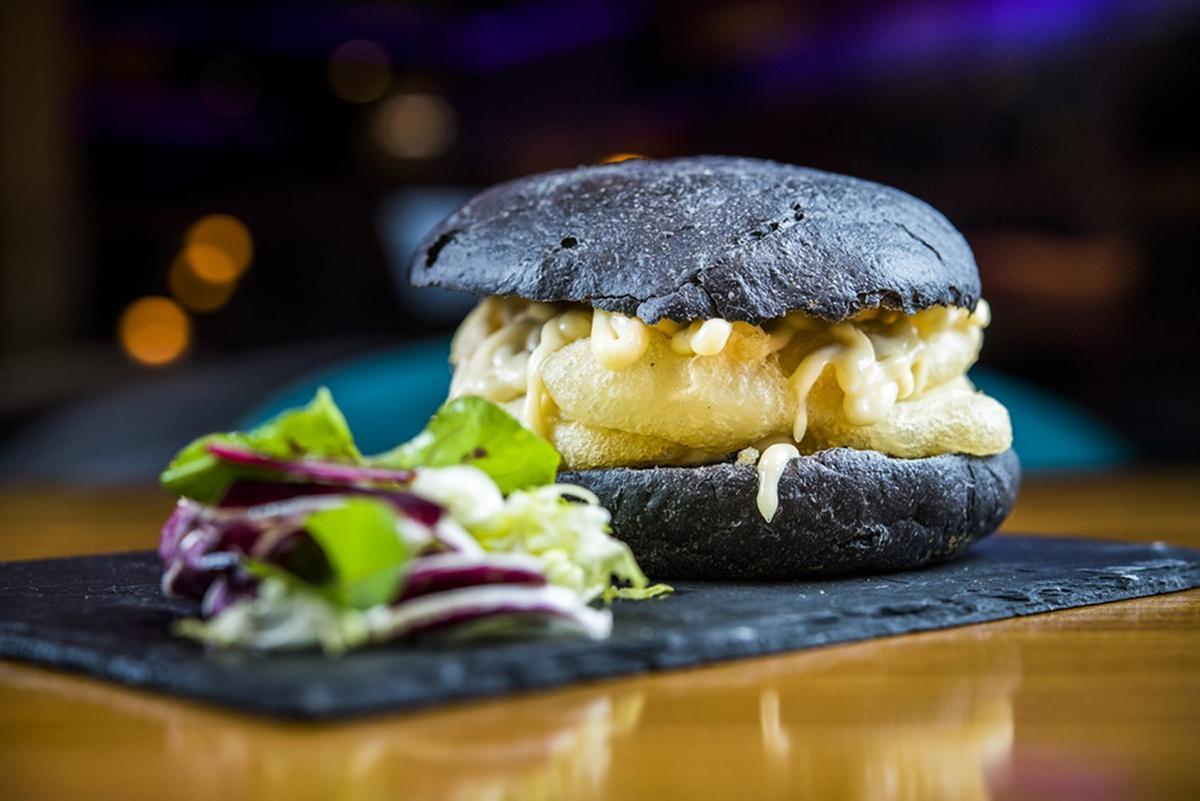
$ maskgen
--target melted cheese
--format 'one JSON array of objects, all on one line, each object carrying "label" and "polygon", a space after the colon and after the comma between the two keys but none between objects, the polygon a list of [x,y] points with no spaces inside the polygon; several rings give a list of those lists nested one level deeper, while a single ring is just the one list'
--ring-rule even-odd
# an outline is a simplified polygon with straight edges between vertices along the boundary
[{"label": "melted cheese", "polygon": [[[778,481],[787,462],[798,456],[809,427],[809,398],[815,387],[827,374],[841,392],[840,420],[852,429],[872,426],[887,417],[897,402],[921,396],[927,390],[959,377],[973,359],[991,315],[987,304],[980,300],[974,313],[960,308],[934,307],[910,316],[887,310],[869,310],[849,320],[834,324],[796,312],[752,330],[768,337],[758,357],[793,365],[785,375],[796,404],[789,437],[779,435],[760,443],[758,509],[769,522],[778,510]],[[587,339],[596,364],[617,374],[644,359],[653,337],[663,337],[674,353],[691,358],[713,357],[727,350],[735,324],[717,318],[684,324],[664,319],[650,326],[635,318],[578,305],[535,303],[516,298],[486,298],[464,321],[452,342],[451,361],[456,365],[450,396],[477,394],[512,408],[529,428],[553,441],[556,426],[577,425],[574,421],[562,418],[542,379],[545,361],[572,342]],[[680,458],[669,463],[694,463],[701,450],[679,447]],[[741,349],[728,358],[747,358]],[[712,415],[723,416],[722,408],[714,406]]]},{"label": "melted cheese", "polygon": [[479,395],[498,402],[505,402],[525,394],[530,354],[537,342],[539,321],[545,313],[540,304],[518,309],[501,298],[488,298],[473,310],[457,331],[451,345],[451,361],[458,366],[452,378],[450,396]]},{"label": "melted cheese", "polygon": [[630,366],[641,358],[649,345],[650,329],[638,319],[597,309],[593,311],[591,327],[591,347],[596,360],[605,367],[612,370],[619,370]]},{"label": "melted cheese", "polygon": [[[588,329],[586,315],[578,310],[570,310],[549,318],[542,324],[539,340],[527,359],[525,397],[522,417],[526,425],[541,436],[550,438],[546,415],[552,411],[552,403],[546,394],[542,377],[542,368],[547,357],[571,342],[586,336]],[[621,360],[628,357],[629,345],[625,344],[626,350],[622,352],[618,334],[614,339],[613,349]],[[593,319],[591,329],[595,331],[596,315]]]},{"label": "melted cheese", "polygon": [[792,435],[795,442],[803,441],[807,428],[807,397],[813,386],[829,364],[838,354],[838,348],[832,344],[809,354],[789,377],[789,384],[798,400],[796,415],[794,421]]},{"label": "melted cheese", "polygon": [[792,443],[776,443],[766,448],[757,461],[758,488],[756,501],[759,512],[768,523],[772,521],[778,509],[778,486],[784,469],[789,461],[801,457],[798,448]]},{"label": "melted cheese", "polygon": [[727,344],[733,329],[731,323],[722,319],[710,319],[701,321],[694,321],[686,328],[676,330],[671,339],[672,351],[682,355],[712,356],[721,352]]},{"label": "melted cheese", "polygon": [[[982,336],[982,330],[990,321],[990,310],[986,302],[980,299],[974,313],[958,308],[936,307],[919,312],[911,317],[903,317],[894,312],[886,312],[832,325],[828,330],[833,342],[806,355],[788,379],[798,400],[792,438],[797,442],[803,441],[807,428],[808,395],[827,367],[833,365],[835,378],[844,395],[842,411],[846,421],[857,426],[871,425],[884,419],[896,402],[921,393],[927,388],[931,368],[940,360],[963,360],[964,354],[977,352]],[[772,347],[786,348],[799,328],[790,314],[783,329],[772,332]]]}]

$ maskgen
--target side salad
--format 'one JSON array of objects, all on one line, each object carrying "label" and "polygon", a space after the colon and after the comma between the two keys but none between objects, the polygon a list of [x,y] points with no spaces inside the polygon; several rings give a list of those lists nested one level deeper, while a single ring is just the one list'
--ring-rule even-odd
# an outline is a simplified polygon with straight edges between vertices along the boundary
[{"label": "side salad", "polygon": [[554,448],[501,408],[479,397],[462,397],[446,403],[416,438],[376,457],[363,455],[356,447],[349,426],[327,390],[321,389],[306,407],[286,412],[252,431],[206,435],[181,450],[161,475],[161,484],[180,499],[163,529],[159,552],[164,567],[163,592],[199,602],[200,618],[176,621],[176,633],[212,644],[263,650],[320,647],[330,654],[375,642],[429,635],[457,638],[559,633],[603,639],[612,631],[611,611],[602,606],[615,598],[646,599],[671,591],[665,584],[650,585],[627,546],[609,535],[609,514],[586,489],[554,482],[560,458]]}]

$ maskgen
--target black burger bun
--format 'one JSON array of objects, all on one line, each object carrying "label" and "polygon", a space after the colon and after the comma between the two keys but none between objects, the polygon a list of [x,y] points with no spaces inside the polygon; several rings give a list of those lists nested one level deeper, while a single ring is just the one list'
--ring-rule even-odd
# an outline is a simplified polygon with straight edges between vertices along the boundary
[{"label": "black burger bun", "polygon": [[614,533],[629,545],[647,574],[659,579],[791,579],[854,572],[897,571],[949,560],[965,551],[971,543],[993,532],[1009,513],[1015,501],[1021,470],[1013,450],[985,457],[954,454],[912,459],[893,458],[878,452],[835,448],[789,461],[779,483],[779,509],[771,523],[765,521],[756,508],[757,476],[753,464],[728,463],[691,467],[615,468],[563,473],[558,480],[586,487],[612,512]]},{"label": "black burger bun", "polygon": [[476,196],[430,231],[413,258],[409,277],[416,286],[435,286],[484,295],[513,295],[532,300],[582,302],[654,323],[663,318],[686,321],[716,317],[757,323],[799,310],[829,320],[842,320],[864,309],[882,307],[910,314],[936,304],[974,308],[981,289],[972,253],[961,234],[934,208],[900,190],[859,179],[781,163],[747,158],[701,156],[663,160],[636,160],[543,173],[500,184]]},{"label": "black burger bun", "polygon": [[[511,295],[531,300],[581,302],[653,323],[665,317],[680,322],[712,318],[759,323],[799,310],[834,322],[877,307],[910,314],[938,304],[974,308],[981,294],[976,263],[964,237],[935,208],[899,190],[859,179],[776,162],[744,158],[703,156],[580,167],[525,177],[483,191],[439,224],[421,243],[409,270],[412,283],[488,295]],[[787,579],[850,572],[901,570],[950,559],[999,526],[1014,504],[1020,467],[1012,450],[986,457],[952,454],[916,459],[894,458],[878,452],[837,448],[802,457],[787,464],[779,485],[779,511],[769,524],[757,510],[758,477],[754,465],[730,462],[712,465],[598,469],[563,473],[560,480],[590,488],[613,514],[614,533],[630,545],[647,573],[657,578]]]}]

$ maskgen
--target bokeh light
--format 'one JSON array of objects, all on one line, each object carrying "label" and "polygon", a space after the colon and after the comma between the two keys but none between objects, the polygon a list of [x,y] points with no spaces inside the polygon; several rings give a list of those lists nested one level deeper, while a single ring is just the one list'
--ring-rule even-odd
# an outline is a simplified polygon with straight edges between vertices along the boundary
[{"label": "bokeh light", "polygon": [[202,218],[189,229],[185,237],[183,257],[198,277],[212,284],[223,284],[235,281],[247,268],[253,256],[253,240],[248,229],[238,218],[225,214],[212,214]]},{"label": "bokeh light", "polygon": [[392,157],[409,159],[430,158],[446,152],[454,140],[457,125],[455,111],[443,98],[430,94],[400,94],[389,98],[381,104],[376,119],[375,130],[377,141],[382,149]]},{"label": "bokeh light", "polygon": [[178,359],[187,350],[191,336],[191,328],[189,320],[183,309],[171,299],[157,296],[148,296],[135,301],[125,309],[120,318],[118,332],[121,345],[130,358],[145,365],[156,366],[168,364]]},{"label": "bokeh light", "polygon": [[631,160],[646,159],[645,155],[631,152],[616,152],[608,155],[602,158],[598,163],[603,164],[613,164]]},{"label": "bokeh light", "polygon": [[215,246],[207,244],[189,244],[184,249],[182,253],[183,260],[200,280],[215,284],[232,284],[241,273],[234,262],[224,250]]},{"label": "bokeh light", "polygon": [[234,119],[246,116],[255,108],[261,92],[262,84],[259,70],[253,62],[242,56],[225,54],[212,59],[204,68],[200,77],[199,90],[201,101],[207,110],[217,116]]},{"label": "bokeh light", "polygon": [[218,309],[228,302],[236,285],[234,281],[214,282],[204,279],[184,256],[180,255],[173,260],[168,272],[168,285],[172,294],[182,305],[195,312],[210,312]]},{"label": "bokeh light", "polygon": [[368,103],[381,98],[390,86],[392,78],[390,57],[385,49],[377,42],[359,39],[348,41],[338,46],[331,54],[328,67],[328,81],[333,92],[342,99],[354,103]]}]

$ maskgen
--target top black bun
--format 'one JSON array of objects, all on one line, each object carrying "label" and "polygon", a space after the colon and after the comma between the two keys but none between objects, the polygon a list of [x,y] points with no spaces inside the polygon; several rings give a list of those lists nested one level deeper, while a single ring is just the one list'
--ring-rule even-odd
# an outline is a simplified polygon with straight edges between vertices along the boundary
[{"label": "top black bun", "polygon": [[500,184],[475,197],[429,232],[414,258],[410,274],[413,284],[547,301],[586,301],[601,309],[634,315],[651,324],[664,317],[682,321],[716,317],[757,323],[798,309],[829,320],[842,320],[865,308],[883,307],[910,313],[938,304],[973,308],[981,292],[975,262],[963,237],[938,211],[904,192],[872,182],[796,166],[755,159],[703,156],[656,161],[638,160],[543,173]]}]

